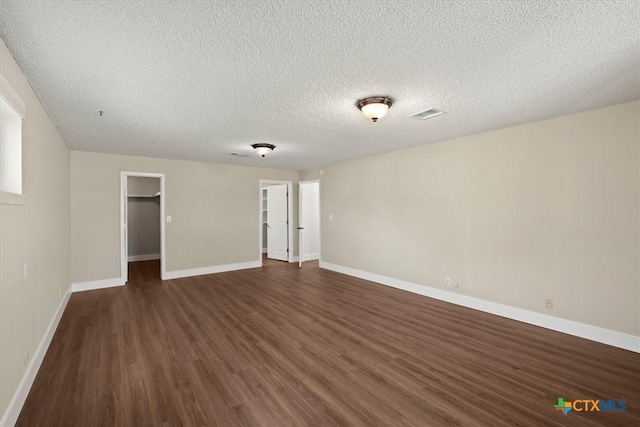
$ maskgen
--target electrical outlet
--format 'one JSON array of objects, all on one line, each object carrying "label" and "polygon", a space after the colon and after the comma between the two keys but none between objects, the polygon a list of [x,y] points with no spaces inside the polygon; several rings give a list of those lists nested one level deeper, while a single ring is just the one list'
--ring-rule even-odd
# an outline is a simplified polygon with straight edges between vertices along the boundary
[{"label": "electrical outlet", "polygon": [[445,285],[448,287],[452,286],[451,285],[451,279],[448,277],[446,277],[445,280]]},{"label": "electrical outlet", "polygon": [[25,349],[25,353],[24,364],[26,367],[28,364],[29,358],[29,354],[28,349]]},{"label": "electrical outlet", "polygon": [[458,288],[459,286],[459,282],[458,280],[454,280],[454,287]]},{"label": "electrical outlet", "polygon": [[545,298],[544,302],[546,310],[547,309],[553,309],[553,300],[549,298]]}]

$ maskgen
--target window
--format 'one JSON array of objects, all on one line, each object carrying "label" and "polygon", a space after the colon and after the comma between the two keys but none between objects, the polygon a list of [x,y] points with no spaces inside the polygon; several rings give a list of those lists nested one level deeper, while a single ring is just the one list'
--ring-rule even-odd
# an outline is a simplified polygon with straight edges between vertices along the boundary
[{"label": "window", "polygon": [[2,78],[1,84],[0,103],[0,191],[2,203],[21,203],[22,187],[22,123],[24,115],[24,106],[22,102],[8,84],[4,78]]}]

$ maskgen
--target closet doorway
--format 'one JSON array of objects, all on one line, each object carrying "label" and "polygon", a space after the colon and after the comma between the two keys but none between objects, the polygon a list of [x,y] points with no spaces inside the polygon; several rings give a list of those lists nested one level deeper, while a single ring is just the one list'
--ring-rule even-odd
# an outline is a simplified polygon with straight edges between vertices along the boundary
[{"label": "closet doorway", "polygon": [[165,275],[165,207],[164,174],[160,174],[129,172],[121,172],[121,277],[125,283],[131,278],[140,281],[164,279]]}]

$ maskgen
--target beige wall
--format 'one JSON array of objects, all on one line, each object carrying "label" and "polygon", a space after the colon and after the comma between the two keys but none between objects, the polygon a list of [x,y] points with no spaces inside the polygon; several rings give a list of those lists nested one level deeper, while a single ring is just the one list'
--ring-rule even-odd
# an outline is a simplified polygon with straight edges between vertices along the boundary
[{"label": "beige wall", "polygon": [[155,178],[143,177],[129,176],[127,179],[127,191],[129,195],[150,195],[157,194],[160,190],[160,178]]},{"label": "beige wall", "polygon": [[[43,338],[59,304],[70,283],[69,272],[70,205],[69,182],[70,155],[68,148],[4,44],[0,41],[0,72],[25,104],[26,117],[23,123],[23,196],[21,205],[0,204],[0,417],[5,411],[25,372],[25,349],[32,356]],[[24,266],[27,262],[27,278],[24,277]]]},{"label": "beige wall", "polygon": [[151,255],[160,254],[161,250],[161,239],[160,202],[158,197],[129,197],[127,210],[128,218],[128,256],[145,255]]},{"label": "beige wall", "polygon": [[[433,287],[441,288],[491,301],[640,336],[640,267],[639,153],[640,101],[596,110],[323,167],[324,174],[311,170],[301,172],[300,180],[321,178],[322,244],[323,261]],[[445,276],[460,281],[460,289],[444,288]],[[553,311],[544,309],[543,298],[554,298]]]},{"label": "beige wall", "polygon": [[[299,172],[208,163],[71,151],[72,259],[72,283],[120,277],[120,171],[158,173],[166,174],[166,215],[172,216],[172,223],[166,223],[166,259],[167,271],[183,270],[254,261],[258,259],[260,241],[259,226],[259,179],[297,181]],[[294,206],[298,205],[295,190],[294,195]],[[297,238],[293,250],[297,254]],[[294,214],[294,225],[298,221]]]}]

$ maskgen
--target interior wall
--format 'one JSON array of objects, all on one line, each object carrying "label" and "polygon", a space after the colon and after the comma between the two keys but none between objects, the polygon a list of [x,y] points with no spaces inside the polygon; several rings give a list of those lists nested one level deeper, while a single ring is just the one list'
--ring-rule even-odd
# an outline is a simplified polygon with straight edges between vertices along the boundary
[{"label": "interior wall", "polygon": [[318,182],[314,182],[301,185],[302,191],[302,202],[303,208],[300,225],[304,227],[303,234],[302,249],[301,253],[305,256],[305,260],[318,259],[320,252],[320,186]]},{"label": "interior wall", "polygon": [[4,414],[26,370],[25,355],[26,350],[31,360],[70,284],[70,194],[69,185],[70,153],[68,147],[3,42],[0,39],[0,72],[25,104],[26,117],[23,121],[23,144],[22,148],[23,190],[22,204],[0,204],[0,414]]},{"label": "interior wall", "polygon": [[[327,166],[321,169],[301,172],[301,180],[321,178],[322,222],[322,259],[326,262],[463,294],[494,302],[576,321],[634,335],[640,335],[640,134],[640,101],[595,110]],[[445,287],[445,276],[459,281],[460,288]],[[544,309],[544,298],[553,298],[553,310]]]},{"label": "interior wall", "polygon": [[129,195],[155,195],[161,191],[159,178],[142,177],[132,176],[128,176],[127,179],[127,191]]},{"label": "interior wall", "polygon": [[[259,221],[259,179],[298,182],[298,172],[189,161],[71,151],[71,250],[72,266],[71,279],[73,283],[116,278],[120,276],[120,171],[165,173],[165,201],[166,215],[172,217],[172,222],[166,224],[166,264],[167,272],[246,262],[258,261],[260,240]],[[297,253],[297,236],[294,236],[294,253]],[[294,190],[294,206],[298,202]],[[297,223],[297,208],[293,218]]]},{"label": "interior wall", "polygon": [[160,201],[158,197],[136,197],[128,199],[128,256],[153,255],[159,255],[161,251]]}]

